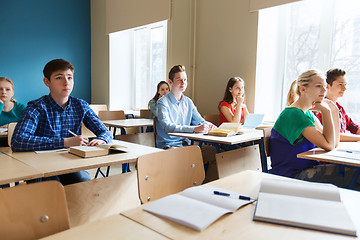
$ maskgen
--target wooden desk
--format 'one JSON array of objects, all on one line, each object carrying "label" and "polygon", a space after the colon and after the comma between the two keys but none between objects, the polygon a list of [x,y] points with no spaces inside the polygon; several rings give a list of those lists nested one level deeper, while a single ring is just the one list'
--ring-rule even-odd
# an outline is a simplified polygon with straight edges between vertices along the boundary
[{"label": "wooden desk", "polygon": [[188,138],[192,140],[208,142],[223,144],[233,145],[246,142],[260,140],[263,136],[263,131],[261,130],[255,130],[251,131],[248,131],[241,134],[229,137],[221,137],[217,136],[205,135],[201,133],[168,133],[168,135],[173,136],[184,138]]},{"label": "wooden desk", "polygon": [[115,120],[110,120],[102,121],[105,125],[109,127],[109,130],[112,126],[114,129],[114,137],[115,139],[116,128],[121,128],[121,134],[123,135],[127,134],[126,133],[124,128],[133,127],[141,127],[141,132],[143,132],[143,131],[142,127],[151,126],[153,126],[153,120],[151,119],[135,119],[129,118],[131,119]]},{"label": "wooden desk", "polygon": [[213,145],[216,149],[217,153],[221,152],[219,144],[234,145],[249,142],[255,141],[260,146],[259,149],[261,160],[262,168],[264,172],[268,172],[267,165],[267,159],[264,148],[264,130],[253,130],[245,131],[244,133],[230,137],[226,137],[214,136],[201,133],[168,133],[168,135],[178,137],[191,139],[193,141],[199,141],[199,147],[201,147],[203,143],[209,143]]},{"label": "wooden desk", "polygon": [[[352,237],[335,234],[286,226],[260,222],[252,221],[256,203],[253,203],[242,208],[231,214],[224,215],[206,229],[200,232],[163,218],[157,216],[142,210],[143,205],[131,210],[126,211],[121,214],[147,227],[172,239],[297,239],[301,240],[306,239],[322,239],[326,240],[333,239],[356,239]],[[258,193],[258,187],[262,178],[275,178],[284,179],[284,177],[252,171],[245,171],[208,183],[210,185],[227,189],[238,192],[245,195],[256,197]],[[340,189],[341,197],[355,225],[360,233],[360,192],[343,189]]]},{"label": "wooden desk", "polygon": [[117,140],[113,140],[113,144],[119,144],[128,148],[128,152],[103,156],[88,158],[82,158],[64,151],[60,152],[41,153],[29,152],[13,152],[9,149],[2,152],[44,173],[44,177],[59,175],[78,171],[106,166],[116,165],[124,163],[135,162],[137,158],[141,155],[157,152],[163,150],[146,146]]},{"label": "wooden desk", "polygon": [[[42,172],[13,158],[2,153],[0,153],[0,185],[9,183],[13,182],[17,182],[23,180],[28,180],[38,178],[43,176]],[[6,149],[10,149],[8,148],[3,148]]]},{"label": "wooden desk", "polygon": [[[321,161],[350,167],[354,167],[357,168],[352,178],[349,188],[352,189],[354,188],[356,184],[360,174],[360,161],[356,159],[347,158],[338,156],[331,156],[326,154],[324,154],[328,152],[324,150],[319,148],[315,148],[306,152],[301,153],[296,156],[299,158],[313,160]],[[360,143],[358,142],[340,142],[338,146],[338,148],[345,149],[351,149],[358,148],[360,147]]]},{"label": "wooden desk", "polygon": [[[339,164],[350,166],[360,167],[360,161],[355,159],[345,158],[333,156],[326,155],[327,151],[324,150],[319,148],[315,148],[306,152],[301,153],[296,156],[299,158],[314,160],[327,162]],[[354,144],[355,145],[360,145],[360,143],[356,142],[340,142],[338,148],[347,149],[352,149]]]},{"label": "wooden desk", "polygon": [[7,131],[5,132],[0,132],[0,138],[7,138],[8,136],[8,132]]},{"label": "wooden desk", "polygon": [[164,239],[168,239],[160,234],[125,217],[120,215],[115,215],[94,222],[78,226],[62,232],[43,238],[45,240],[65,240],[63,239],[72,240],[85,239],[90,240],[109,239],[132,239],[137,240],[147,239],[151,240]]}]

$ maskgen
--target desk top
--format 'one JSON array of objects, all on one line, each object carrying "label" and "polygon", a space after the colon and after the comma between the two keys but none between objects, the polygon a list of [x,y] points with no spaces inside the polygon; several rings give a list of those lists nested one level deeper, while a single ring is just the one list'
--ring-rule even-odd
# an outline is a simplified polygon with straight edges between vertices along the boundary
[{"label": "desk top", "polygon": [[131,239],[138,240],[147,239],[151,240],[164,239],[168,239],[160,234],[125,217],[120,215],[115,215],[94,222],[78,226],[62,232],[43,238],[45,240],[61,240],[65,239],[69,240],[88,239],[86,240],[112,239]]},{"label": "desk top", "polygon": [[8,132],[7,131],[5,132],[0,132],[0,138],[6,138],[8,136]]},{"label": "desk top", "polygon": [[196,140],[226,144],[232,145],[250,141],[260,140],[264,135],[263,134],[263,130],[250,130],[252,131],[247,131],[241,134],[235,135],[236,136],[225,137],[206,135],[202,133],[168,133],[168,135],[173,136],[187,138],[191,139]]},{"label": "desk top", "polygon": [[105,125],[109,126],[118,127],[140,127],[149,126],[153,126],[153,120],[151,119],[136,119],[128,118],[130,119],[116,120],[110,120],[102,121]]},{"label": "desk top", "polygon": [[[314,160],[321,161],[346,165],[360,167],[360,161],[355,159],[346,158],[334,156],[326,155],[327,151],[324,150],[320,148],[317,148],[301,153],[296,156],[299,158]],[[360,146],[360,143],[354,142],[340,142],[338,148],[345,149],[352,149],[354,144],[359,144]]]},{"label": "desk top", "polygon": [[[28,180],[38,178],[43,176],[42,172],[39,171],[34,168],[19,161],[13,158],[2,153],[0,153],[0,185],[3,184],[20,181],[21,180]],[[1,148],[4,149],[11,149],[9,148]]]},{"label": "desk top", "polygon": [[12,152],[10,148],[2,152],[44,173],[44,177],[52,176],[74,172],[82,170],[114,165],[131,162],[135,162],[139,156],[160,151],[163,150],[155,148],[123,141],[113,140],[113,144],[119,144],[128,148],[128,153],[119,153],[96,157],[84,158],[68,153],[68,151],[42,153],[28,152]]},{"label": "desk top", "polygon": [[[164,218],[162,218],[142,210],[144,205],[138,207],[134,209],[123,212],[122,215],[126,216],[172,239],[302,239],[327,239],[356,239],[353,237],[317,231],[267,223],[252,221],[256,203],[253,203],[241,208],[232,214],[227,214],[223,216],[207,228],[200,232],[187,227]],[[210,185],[227,189],[246,195],[257,197],[259,185],[262,177],[271,178],[283,178],[283,177],[252,171],[245,171],[208,183]],[[360,199],[360,192],[343,189],[340,189],[341,197],[349,212],[349,214],[360,233],[360,206],[358,203]]]}]

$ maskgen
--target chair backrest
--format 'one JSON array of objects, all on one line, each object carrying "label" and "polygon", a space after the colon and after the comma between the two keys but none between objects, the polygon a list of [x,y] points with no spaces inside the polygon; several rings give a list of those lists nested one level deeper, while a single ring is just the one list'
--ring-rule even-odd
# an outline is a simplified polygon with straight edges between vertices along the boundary
[{"label": "chair backrest", "polygon": [[170,149],[168,150],[141,156],[137,160],[138,177],[139,197],[142,203],[144,203],[158,199],[162,197],[182,191],[187,188],[192,186],[201,185],[205,177],[203,162],[200,148],[195,145],[186,147]]},{"label": "chair backrest", "polygon": [[108,109],[106,104],[91,104],[89,105],[92,110],[98,115],[99,111],[107,111]]},{"label": "chair backrest", "polygon": [[220,117],[219,114],[207,114],[209,115],[204,115],[204,119],[209,122],[213,123],[214,125],[219,126],[220,121]]},{"label": "chair backrest", "polygon": [[241,148],[216,154],[216,159],[218,171],[219,178],[221,178],[243,171],[247,170],[251,170],[262,171],[261,158],[259,148],[259,144],[246,147]]},{"label": "chair backrest", "polygon": [[144,118],[149,119],[150,117],[151,112],[150,111],[149,109],[140,109],[140,118]]},{"label": "chair backrest", "polygon": [[270,155],[270,137],[272,128],[265,128],[263,129],[264,133],[264,141],[265,151],[266,157],[269,157]]},{"label": "chair backrest", "polygon": [[136,172],[130,172],[103,178],[98,178],[90,181],[82,182],[64,186],[69,210],[70,220],[70,226],[72,227],[89,222],[90,222],[113,215],[118,214],[123,211],[141,205],[138,197],[137,176]]},{"label": "chair backrest", "polygon": [[118,110],[114,111],[99,111],[98,114],[99,117],[101,121],[105,120],[117,120],[126,119],[125,114],[123,110]]},{"label": "chair backrest", "polygon": [[12,122],[14,123],[9,123],[8,128],[8,146],[12,147],[11,146],[11,141],[14,130],[17,124],[17,122]]},{"label": "chair backrest", "polygon": [[116,138],[122,141],[124,141],[139,144],[152,147],[155,147],[154,137],[154,133],[152,132],[147,132],[143,133],[138,133],[132,134],[120,135]]},{"label": "chair backrest", "polygon": [[21,185],[0,190],[0,225],[1,231],[0,233],[1,239],[15,239],[19,240],[26,239],[38,239],[64,230],[69,229],[69,218],[65,194],[63,186],[58,181],[47,181],[45,182]]}]

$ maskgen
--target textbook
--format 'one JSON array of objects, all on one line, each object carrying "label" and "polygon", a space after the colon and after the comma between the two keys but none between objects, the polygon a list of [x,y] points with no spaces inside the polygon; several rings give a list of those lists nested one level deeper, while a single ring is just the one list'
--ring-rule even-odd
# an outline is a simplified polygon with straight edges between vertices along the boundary
[{"label": "textbook", "polygon": [[252,198],[246,196],[242,196],[237,193],[207,185],[198,186],[189,188],[178,194],[170,195],[155,201],[146,206],[143,210],[147,211],[189,227],[199,231],[203,230],[223,215],[227,213],[235,212],[237,209],[254,201]]},{"label": "textbook", "polygon": [[127,152],[127,147],[119,145],[111,144],[99,144],[101,145],[93,146],[78,146],[70,147],[69,152],[70,153],[77,155],[84,158],[91,157],[107,155],[111,153],[116,153]]},{"label": "textbook", "polygon": [[336,186],[329,184],[298,181],[291,181],[271,179],[262,179],[256,207],[254,214],[253,220],[304,228],[341,234],[353,236],[356,236],[356,229],[344,205],[341,200],[339,191]]},{"label": "textbook", "polygon": [[225,122],[220,125],[219,128],[213,129],[208,132],[208,135],[220,136],[225,137],[232,136],[238,133],[242,127],[241,123],[235,123]]}]

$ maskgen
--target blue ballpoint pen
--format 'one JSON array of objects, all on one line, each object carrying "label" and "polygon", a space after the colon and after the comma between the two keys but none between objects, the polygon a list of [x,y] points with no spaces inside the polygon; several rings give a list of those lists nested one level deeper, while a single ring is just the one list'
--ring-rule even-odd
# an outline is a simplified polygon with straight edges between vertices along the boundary
[{"label": "blue ballpoint pen", "polygon": [[[218,191],[214,191],[212,192],[216,195],[225,196],[229,197],[231,195],[228,193]],[[238,198],[242,200],[246,200],[249,201],[253,199],[251,197],[239,195],[239,196]]]}]

